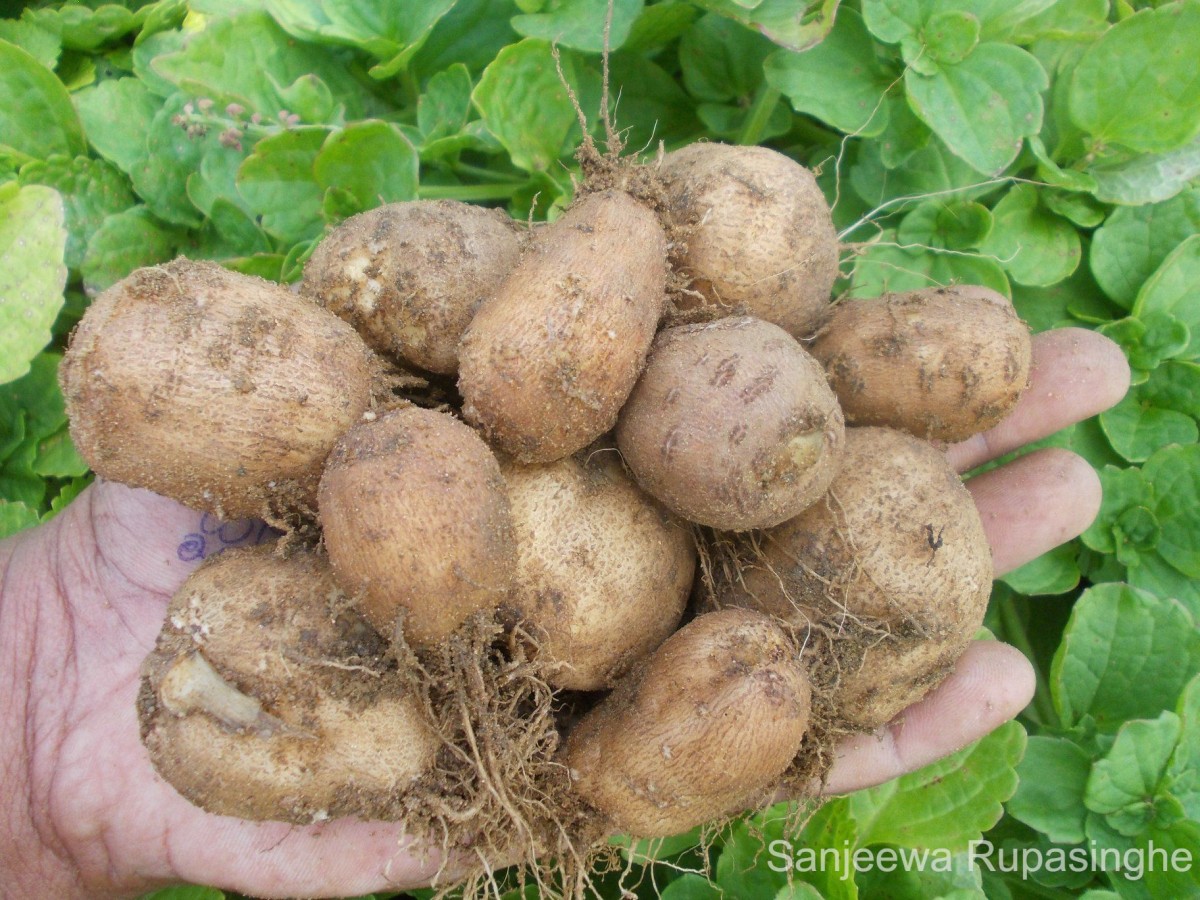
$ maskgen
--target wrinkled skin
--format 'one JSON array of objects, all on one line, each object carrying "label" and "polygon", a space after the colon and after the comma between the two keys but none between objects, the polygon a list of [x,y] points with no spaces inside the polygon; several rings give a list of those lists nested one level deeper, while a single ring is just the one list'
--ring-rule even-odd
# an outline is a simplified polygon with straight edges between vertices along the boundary
[{"label": "wrinkled skin", "polygon": [[[138,737],[134,703],[139,664],[154,642],[169,597],[196,563],[195,534],[203,533],[199,514],[152,494],[110,483],[91,487],[54,521],[0,543],[0,799],[0,883],[15,896],[130,897],[171,882],[191,881],[262,896],[347,896],[426,883],[439,864],[436,856],[402,844],[397,827],[344,820],[308,827],[251,823],[206,814],[185,801],[154,773]],[[1004,644],[977,641],[939,689],[877,733],[847,740],[830,774],[827,790],[837,794],[879,783],[959,749],[1019,713],[1033,694],[1033,674],[1023,655]],[[1100,488],[1094,472],[1083,460],[1063,450],[1041,450],[969,482],[983,519],[998,573],[1006,572],[1080,533],[1099,510]],[[1089,331],[1065,329],[1035,338],[1032,384],[1013,414],[996,428],[946,451],[962,472],[1113,405],[1126,391],[1129,370],[1116,346]]]}]

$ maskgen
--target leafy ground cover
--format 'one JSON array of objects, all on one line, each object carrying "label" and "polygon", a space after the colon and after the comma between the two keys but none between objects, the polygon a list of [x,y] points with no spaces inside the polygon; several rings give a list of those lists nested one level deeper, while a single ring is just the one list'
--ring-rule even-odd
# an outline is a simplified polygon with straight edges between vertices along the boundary
[{"label": "leafy ground cover", "polygon": [[[1200,301],[1193,294],[1200,277],[1200,1],[1045,0],[613,0],[611,76],[616,118],[630,146],[651,153],[700,138],[772,145],[818,170],[846,246],[841,289],[857,297],[958,280],[1004,290],[1036,331],[1068,323],[1099,329],[1124,346],[1136,385],[1121,405],[1044,442],[1073,449],[1097,467],[1106,492],[1099,519],[1082,537],[1005,577],[995,591],[988,627],[1027,653],[1039,671],[1037,698],[1019,719],[951,758],[894,782],[827,803],[794,837],[785,810],[773,809],[725,830],[703,851],[697,835],[626,847],[625,890],[679,900],[718,897],[1200,897]],[[384,201],[446,197],[504,207],[519,219],[553,217],[570,198],[580,128],[551,54],[559,46],[562,74],[588,111],[599,106],[605,0],[184,0],[19,4],[0,0],[0,536],[52,517],[89,482],[87,467],[72,448],[54,375],[66,336],[92,296],[137,267],[185,254],[274,279],[295,280],[310,249],[332,223]],[[940,865],[817,871],[794,853],[797,847],[939,852]],[[1007,852],[1088,852],[1110,850],[1101,865],[1005,871]],[[1119,854],[1155,846],[1191,851],[1191,871],[1132,871]],[[217,900],[221,892],[196,886],[157,893],[160,900]],[[617,875],[597,876],[602,896],[621,896]]]}]

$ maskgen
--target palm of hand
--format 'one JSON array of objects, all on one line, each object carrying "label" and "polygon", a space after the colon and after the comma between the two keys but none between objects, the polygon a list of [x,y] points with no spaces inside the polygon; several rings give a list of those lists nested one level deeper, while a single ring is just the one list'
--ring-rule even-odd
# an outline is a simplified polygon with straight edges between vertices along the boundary
[{"label": "palm of hand", "polygon": [[[342,820],[308,828],[209,816],[185,801],[154,773],[139,740],[135,706],[139,665],[156,638],[168,600],[198,561],[179,551],[182,538],[199,530],[200,514],[149,493],[103,483],[88,490],[58,520],[15,541],[0,614],[25,616],[19,625],[32,635],[20,673],[30,686],[22,749],[31,765],[30,807],[41,840],[73,880],[61,887],[90,897],[134,895],[162,883],[183,880],[231,888],[261,896],[346,895],[425,884],[437,869],[437,859],[405,847],[396,826]],[[1032,672],[1020,653],[998,642],[977,642],[939,689],[878,735],[849,739],[829,777],[828,792],[840,793],[880,782],[955,751],[1018,713],[1032,694]],[[1071,453],[1047,450],[1035,453],[971,481],[999,574],[1080,533],[1098,509],[1099,487],[1092,468]],[[1066,329],[1036,339],[1034,382],[1015,414],[988,435],[949,449],[950,458],[963,471],[1104,409],[1123,395],[1129,375],[1119,349],[1090,332]]]}]

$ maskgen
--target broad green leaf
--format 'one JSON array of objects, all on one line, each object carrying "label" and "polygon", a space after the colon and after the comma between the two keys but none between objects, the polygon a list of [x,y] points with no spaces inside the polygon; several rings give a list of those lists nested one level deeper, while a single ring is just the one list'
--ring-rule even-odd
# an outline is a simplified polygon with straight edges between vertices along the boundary
[{"label": "broad green leaf", "polygon": [[[1068,324],[1077,324],[1073,307],[1091,302],[1099,290],[1089,270],[1085,267],[1079,267],[1070,277],[1054,285],[1043,288],[1013,285],[1013,301],[1019,315],[1035,333]],[[1107,310],[1104,319],[1108,318]]]},{"label": "broad green leaf", "polygon": [[[296,41],[264,13],[251,11],[229,18],[213,18],[202,31],[190,36],[186,44],[176,52],[160,55],[152,61],[155,72],[189,93],[192,98],[209,98],[219,109],[234,102],[273,121],[286,104],[277,87],[286,87],[309,73],[319,78],[346,107],[347,118],[360,118],[378,109],[380,104],[353,79],[339,56],[328,48]],[[402,4],[395,9],[407,9],[410,5]]]},{"label": "broad green leaf", "polygon": [[718,858],[715,875],[717,884],[727,896],[746,897],[772,897],[777,891],[786,886],[789,879],[785,861],[778,858],[777,854],[767,855],[764,850],[774,840],[782,840],[783,830],[779,823],[765,824],[758,817],[754,819],[739,821],[734,824]]},{"label": "broad green leaf", "polygon": [[863,898],[885,897],[889,900],[987,900],[982,883],[983,867],[974,862],[970,854],[962,853],[949,857],[942,855],[923,856],[921,852],[903,848],[882,847],[874,850],[873,864],[856,875]]},{"label": "broad green leaf", "polygon": [[1020,184],[1014,186],[993,209],[995,223],[986,242],[981,249],[996,258],[1016,283],[1044,287],[1058,283],[1072,274],[1078,265],[1081,253],[1080,235],[1070,223],[1040,205],[1038,190],[1032,185]]},{"label": "broad green leaf", "polygon": [[62,355],[54,352],[42,352],[32,360],[29,371],[19,379],[0,386],[0,435],[3,435],[4,425],[20,418],[22,425],[13,441],[0,437],[0,458],[7,456],[17,446],[28,442],[35,444],[52,435],[67,423],[66,409],[57,383],[57,371]]},{"label": "broad green leaf", "polygon": [[1120,403],[1100,415],[1100,423],[1115,450],[1131,462],[1143,462],[1160,449],[1172,444],[1194,444],[1200,437],[1195,419],[1200,413],[1200,365],[1170,361],[1156,368],[1144,383],[1134,386]]},{"label": "broad green leaf", "polygon": [[1039,13],[1021,22],[1009,40],[1014,43],[1025,45],[1037,40],[1078,40],[1085,37],[1097,36],[1107,29],[1108,0],[1058,0]]},{"label": "broad green leaf", "polygon": [[879,786],[850,795],[850,810],[859,827],[860,846],[886,842],[904,847],[936,847],[960,852],[998,821],[1003,812],[1002,803],[1012,796],[1017,786],[1015,767],[1024,752],[1026,737],[1024,729],[1017,722],[1009,722],[974,744],[918,771]]},{"label": "broad green leaf", "polygon": [[962,62],[980,42],[981,26],[979,19],[969,12],[958,10],[949,10],[934,14],[926,21],[922,30],[923,52],[933,62],[948,65]]},{"label": "broad green leaf", "polygon": [[44,159],[55,154],[73,156],[85,154],[87,149],[82,127],[67,90],[55,75],[29,53],[6,41],[0,39],[0,157],[7,150],[24,159]]},{"label": "broad green leaf", "polygon": [[1061,644],[1055,656],[1050,675],[1051,694],[1062,721],[1070,727],[1090,718],[1102,732],[1114,732],[1128,719],[1157,717],[1163,710],[1173,708],[1184,685],[1200,667],[1200,634],[1190,613],[1178,602],[1120,584],[1103,584],[1088,589],[1075,604]]},{"label": "broad green leaf", "polygon": [[135,199],[127,180],[117,169],[104,161],[80,157],[70,158],[57,156],[45,161],[30,162],[21,169],[20,179],[23,184],[41,184],[56,189],[63,198],[68,236],[65,253],[65,262],[70,269],[80,269],[88,239],[107,217],[135,205]]},{"label": "broad green leaf", "polygon": [[39,442],[37,456],[32,467],[36,474],[49,478],[74,478],[84,476],[89,470],[89,465],[78,453],[71,440],[68,429],[64,427],[54,434]]},{"label": "broad green leaf", "polygon": [[466,124],[471,110],[470,98],[472,87],[471,77],[465,65],[458,63],[434,75],[429,81],[417,104],[417,125],[425,141],[430,141],[458,134]]},{"label": "broad green leaf", "polygon": [[1200,823],[1200,675],[1196,675],[1189,683],[1181,696],[1176,710],[1181,720],[1181,735],[1167,770],[1167,788],[1180,802],[1189,818]]},{"label": "broad green leaf", "polygon": [[265,232],[290,245],[318,236],[322,230],[321,205],[325,190],[315,177],[314,164],[329,133],[324,129],[307,127],[281,133],[258,141],[252,154],[240,166],[237,178],[238,189],[257,216]]},{"label": "broad green leaf", "polygon": [[[767,39],[722,16],[711,13],[702,17],[685,32],[680,41],[678,55],[683,83],[689,94],[698,100],[719,102],[736,101],[744,104],[752,97],[764,78],[763,63],[778,48]],[[766,75],[770,79],[770,67]]]},{"label": "broad green leaf", "polygon": [[[556,70],[549,43],[536,39],[526,39],[503,49],[484,72],[471,97],[487,127],[507,150],[514,164],[530,172],[544,171],[572,149],[580,134],[577,116]],[[580,72],[569,52],[561,55],[564,76],[578,97],[580,93]]]},{"label": "broad green leaf", "polygon": [[[767,851],[785,872],[790,864],[792,877],[815,887],[826,900],[857,900],[859,893],[855,879],[856,873],[847,869],[844,858],[839,858],[837,865],[822,865],[819,854],[824,847],[838,850],[857,847],[858,841],[858,827],[850,813],[849,798],[845,797],[825,802],[808,820],[799,835],[781,834],[790,850],[785,854],[771,853],[772,849],[782,850],[785,845],[766,844]],[[808,856],[807,851],[816,851],[813,857]]]},{"label": "broad green leaf", "polygon": [[1160,153],[1175,150],[1190,142],[1200,130],[1200,69],[1195,64],[1195,48],[1200,46],[1200,4],[1186,0],[1155,10],[1144,10],[1113,26],[1087,50],[1072,74],[1070,89],[1070,111],[1073,122],[1100,144],[1117,143],[1139,152]]},{"label": "broad green leaf", "polygon": [[826,900],[820,892],[810,884],[803,882],[797,882],[781,888],[774,896],[773,900]]},{"label": "broad green leaf", "polygon": [[460,0],[437,22],[410,63],[410,71],[430,75],[457,63],[465,64],[472,73],[480,72],[497,54],[501,49],[518,38],[510,23],[511,17],[519,11],[512,0]]},{"label": "broad green leaf", "polygon": [[[1153,510],[1164,531],[1157,545],[1157,552],[1177,570],[1194,579],[1200,578],[1200,446],[1192,444],[1185,446],[1168,446],[1154,454],[1143,467],[1142,476],[1154,486],[1156,501]],[[1189,399],[1194,405],[1197,396],[1193,393]]]},{"label": "broad green leaf", "polygon": [[45,479],[34,471],[33,467],[37,454],[37,442],[27,434],[16,450],[0,463],[0,497],[19,502],[34,510],[40,509],[45,498],[47,487]]},{"label": "broad green leaf", "polygon": [[730,18],[749,28],[758,31],[775,43],[785,48],[800,52],[816,45],[828,34],[834,23],[840,0],[764,0],[751,6],[738,0],[693,0],[697,5]]},{"label": "broad green leaf", "polygon": [[1000,172],[1016,159],[1024,137],[1037,134],[1041,130],[1043,111],[1041,93],[1049,84],[1045,71],[1032,55],[1013,45],[984,43],[958,64],[940,66],[936,75],[922,75],[909,68],[904,78],[910,101],[917,114],[946,144],[951,150],[979,172],[993,174]]},{"label": "broad green leaf", "polygon": [[[887,169],[896,169],[907,164],[917,152],[927,147],[931,143],[932,132],[913,112],[902,91],[892,91],[887,100],[887,126],[877,139],[879,159]],[[958,166],[972,173],[971,181],[975,180],[973,171],[952,156]]]},{"label": "broad green leaf", "polygon": [[1074,169],[1063,169],[1049,154],[1040,135],[1028,138],[1028,147],[1038,161],[1037,175],[1049,185],[1073,192],[1094,192],[1096,188],[1095,178],[1088,174]]},{"label": "broad green leaf", "polygon": [[1154,815],[1155,797],[1181,733],[1180,717],[1170,711],[1164,711],[1155,719],[1128,721],[1121,726],[1108,753],[1093,764],[1083,799],[1088,809],[1106,816],[1111,827],[1125,835],[1134,836],[1144,830]]},{"label": "broad green leaf", "polygon": [[1016,792],[1006,805],[1009,815],[1047,835],[1052,842],[1069,844],[1082,843],[1085,839],[1084,824],[1087,812],[1083,800],[1092,760],[1088,752],[1066,738],[1047,736],[1030,736],[1025,754],[1017,769],[1020,781]]},{"label": "broad green leaf", "polygon": [[894,233],[885,231],[878,242],[867,249],[856,261],[851,283],[852,296],[863,298],[877,296],[889,291],[903,291],[958,283],[987,286],[1007,295],[1009,291],[1008,281],[1002,269],[989,257],[958,251],[933,252],[920,246],[912,247],[896,243]]},{"label": "broad green leaf", "polygon": [[312,165],[317,183],[327,189],[335,186],[350,192],[357,200],[357,213],[387,203],[416,199],[419,160],[416,150],[394,125],[376,120],[365,120],[329,135]]},{"label": "broad green leaf", "polygon": [[1189,182],[1200,174],[1200,137],[1178,149],[1160,154],[1119,155],[1115,159],[1102,157],[1086,170],[1096,183],[1094,194],[1098,200],[1107,203],[1134,205],[1160,202],[1169,199],[1188,187]]},{"label": "broad green leaf", "polygon": [[863,13],[866,26],[875,37],[887,43],[898,43],[917,34],[927,18],[932,12],[932,3],[927,0],[863,0]]},{"label": "broad green leaf", "polygon": [[140,900],[224,900],[225,894],[216,888],[196,886],[177,886],[160,890],[144,896]]},{"label": "broad green leaf", "polygon": [[19,20],[0,19],[0,40],[11,44],[23,50],[52,72],[58,61],[62,48],[61,37],[58,32],[41,24],[27,16]]},{"label": "broad green leaf", "polygon": [[339,123],[344,117],[335,98],[327,85],[317,75],[307,74],[301,76],[289,85],[275,84],[282,106],[292,115],[298,116],[301,122],[307,124],[330,124]]},{"label": "broad green leaf", "polygon": [[181,237],[176,230],[156,219],[145,206],[137,206],[108,218],[92,236],[87,248],[81,268],[85,290],[93,297],[137,268],[171,260]]},{"label": "broad green leaf", "polygon": [[[1138,837],[1138,844],[1146,860],[1154,860],[1154,865],[1148,867],[1142,879],[1145,891],[1151,898],[1200,898],[1200,852],[1200,822],[1181,820],[1164,827],[1155,822]],[[1169,865],[1163,865],[1163,858],[1168,858],[1173,862]]]},{"label": "broad green leaf", "polygon": [[922,244],[930,247],[960,250],[974,249],[985,242],[993,227],[993,215],[986,207],[971,201],[952,200],[946,201],[931,200],[923,203],[904,217],[896,234],[901,245]]},{"label": "broad green leaf", "polygon": [[876,56],[873,44],[859,14],[850,8],[839,13],[834,29],[819,45],[802,53],[785,50],[778,50],[766,60],[765,70],[767,82],[786,96],[796,111],[812,115],[846,133],[867,137],[878,136],[887,127],[889,107],[884,95],[897,78]]},{"label": "broad green leaf", "polygon": [[370,73],[377,78],[390,77],[404,68],[437,22],[454,4],[454,0],[436,0],[420,3],[396,3],[389,0],[266,0],[265,7],[284,30],[305,42],[342,44],[362,49],[381,62]]},{"label": "broad green leaf", "polygon": [[1152,312],[1143,317],[1131,316],[1104,324],[1098,330],[1122,346],[1133,372],[1133,384],[1139,384],[1146,380],[1148,374],[1166,361],[1179,357],[1191,343],[1191,335],[1189,327],[1170,314]]},{"label": "broad green leaf", "polygon": [[39,185],[20,187],[14,181],[0,186],[0,384],[14,380],[29,371],[30,363],[50,340],[52,327],[62,304],[67,275],[64,257],[67,238],[63,200],[53,189]]},{"label": "broad green leaf", "polygon": [[1196,285],[1200,283],[1200,234],[1196,234],[1183,241],[1175,250],[1171,252],[1154,273],[1143,285],[1133,305],[1133,315],[1145,317],[1151,314],[1171,316],[1185,324],[1191,333],[1191,342],[1180,356],[1184,359],[1200,359],[1200,305],[1195,298]]},{"label": "broad green leaf", "polygon": [[40,520],[36,509],[31,508],[23,502],[18,500],[10,500],[0,496],[0,539],[5,538],[38,524]]},{"label": "broad green leaf", "polygon": [[1170,201],[1142,206],[1117,208],[1094,234],[1089,259],[1090,265],[1097,281],[1109,296],[1125,308],[1131,308],[1141,287],[1172,251],[1185,239],[1200,232],[1200,188],[1180,193]]},{"label": "broad green leaf", "polygon": [[699,875],[686,873],[670,882],[660,895],[661,900],[721,900],[725,895],[714,883]]},{"label": "broad green leaf", "polygon": [[1078,585],[1081,575],[1077,560],[1077,547],[1069,543],[1053,549],[1003,576],[1003,582],[1020,593],[1030,596],[1051,596],[1064,594],[1072,590]]},{"label": "broad green leaf", "polygon": [[[626,145],[630,150],[643,148],[654,149],[660,140],[670,144],[687,140],[701,130],[695,102],[679,85],[678,80],[660,66],[641,55],[627,50],[613,55],[610,61],[611,90],[620,96],[615,109],[618,127],[629,132],[625,135]],[[783,112],[788,122],[777,134],[787,130],[791,119],[781,102],[777,107],[777,112]]]},{"label": "broad green leaf", "polygon": [[[1119,540],[1116,523],[1127,510],[1135,508],[1148,508],[1154,504],[1153,489],[1143,476],[1139,467],[1127,468],[1109,464],[1098,470],[1103,490],[1101,508],[1095,520],[1081,536],[1082,542],[1091,549],[1104,554],[1117,554]],[[1138,549],[1154,549],[1143,547]]]},{"label": "broad green leaf", "polygon": [[621,848],[621,854],[624,859],[640,865],[670,858],[698,845],[700,841],[700,828],[698,827],[682,834],[663,838],[637,839],[624,835],[617,835],[609,838],[609,844]]},{"label": "broad green leaf", "polygon": [[125,6],[112,3],[103,3],[93,7],[77,3],[64,3],[58,9],[44,8],[33,13],[33,20],[61,35],[64,46],[78,50],[91,51],[125,36],[137,27],[141,18]]},{"label": "broad green leaf", "polygon": [[[587,52],[599,53],[605,48],[604,31],[609,15],[610,0],[550,0],[535,14],[515,16],[512,20],[513,30],[526,37],[539,38],[566,47]],[[643,10],[645,0],[611,0],[612,5],[609,50],[616,51],[625,43],[634,22]]]},{"label": "broad green leaf", "polygon": [[645,8],[633,25],[624,46],[627,51],[635,53],[655,52],[683,35],[698,15],[698,10],[690,3],[683,0],[664,0]]},{"label": "broad green leaf", "polygon": [[127,173],[131,173],[147,155],[145,136],[162,104],[162,100],[151,92],[138,78],[120,78],[102,82],[96,86],[77,93],[74,98],[89,141],[99,154]]}]

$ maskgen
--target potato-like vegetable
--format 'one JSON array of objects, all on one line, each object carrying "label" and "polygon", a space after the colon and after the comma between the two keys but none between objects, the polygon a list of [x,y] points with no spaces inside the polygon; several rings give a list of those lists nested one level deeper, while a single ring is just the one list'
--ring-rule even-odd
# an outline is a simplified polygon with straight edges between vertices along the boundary
[{"label": "potato-like vegetable", "polygon": [[423,707],[388,660],[386,642],[351,608],[335,584],[326,559],[310,552],[297,552],[284,560],[269,546],[225,551],[202,565],[183,584],[171,602],[155,649],[144,663],[139,706],[143,739],[158,770],[183,796],[210,812],[250,819],[306,823],[335,817],[394,818],[403,812],[396,798],[431,766],[440,742],[424,718]]},{"label": "potato-like vegetable", "polygon": [[727,585],[722,600],[778,616],[797,626],[819,624],[848,635],[836,649],[842,664],[835,700],[841,717],[855,727],[870,729],[883,724],[924,695],[944,677],[982,623],[992,584],[992,557],[974,501],[942,453],[924,441],[889,428],[847,428],[843,464],[826,497],[790,521],[764,533],[758,542],[762,555],[745,567],[739,582]]},{"label": "potato-like vegetable", "polygon": [[613,453],[600,452],[583,464],[574,457],[538,466],[502,465],[517,538],[518,566],[510,603],[525,622],[541,634],[540,650],[548,663],[560,665],[547,679],[555,687],[579,690],[606,689],[636,661],[654,650],[675,630],[684,612],[696,565],[696,550],[690,532],[632,482]]},{"label": "potato-like vegetable", "polygon": [[497,607],[509,591],[515,569],[516,549],[509,506],[498,462],[483,441],[466,425],[449,414],[407,406],[355,427],[340,439],[331,454],[320,486],[319,514],[331,563],[342,588],[355,598],[367,618],[384,634],[392,637],[401,614],[404,639],[413,647],[428,647],[443,640],[477,610]]},{"label": "potato-like vegetable", "polygon": [[1030,332],[1004,296],[983,287],[963,286],[891,294],[872,300],[847,300],[837,304],[832,317],[810,348],[823,364],[850,424],[895,427],[930,440],[959,441],[994,426],[1014,407],[1028,381],[1031,358]]},{"label": "potato-like vegetable", "polygon": [[767,617],[748,610],[729,609],[701,615],[667,640],[648,660],[636,666],[611,695],[586,715],[570,733],[563,758],[576,791],[619,831],[641,837],[671,836],[760,802],[796,756],[810,721],[810,685],[790,638]]},{"label": "potato-like vegetable", "polygon": [[624,192],[610,190],[588,195],[554,223],[536,234],[520,263],[493,298],[484,303],[469,326],[460,347],[460,388],[466,420],[482,429],[488,440],[523,463],[550,462],[578,451],[610,429],[640,373],[662,311],[665,295],[665,236],[654,214]]},{"label": "potato-like vegetable", "polygon": [[656,340],[644,373],[621,414],[617,430],[618,446],[641,486],[676,513],[692,521],[720,529],[738,531],[772,526],[793,517],[823,494],[837,470],[844,431],[842,414],[819,364],[781,327],[750,317],[733,317],[705,324],[679,326],[662,331]]},{"label": "potato-like vegetable", "polygon": [[[724,306],[777,324],[797,338],[809,337],[825,319],[838,269],[838,242],[829,207],[811,172],[789,158],[768,148],[695,143],[666,155],[661,169],[667,184],[668,217],[687,249],[677,264],[706,303]],[[696,299],[685,294],[676,301],[685,306],[692,305]]]},{"label": "potato-like vegetable", "polygon": [[215,264],[182,260],[138,270],[97,297],[76,329],[59,371],[74,443],[88,464],[103,478],[153,490],[188,505],[227,517],[261,517],[314,506],[323,463],[338,437],[359,419],[371,402],[372,354],[351,327],[332,314],[276,284],[227,270]]},{"label": "potato-like vegetable", "polygon": [[305,266],[301,291],[354,325],[373,349],[432,372],[450,374],[457,370],[457,347],[462,334],[481,303],[492,295],[520,258],[520,236],[515,223],[502,213],[446,199],[387,204],[349,218],[321,241]]}]

